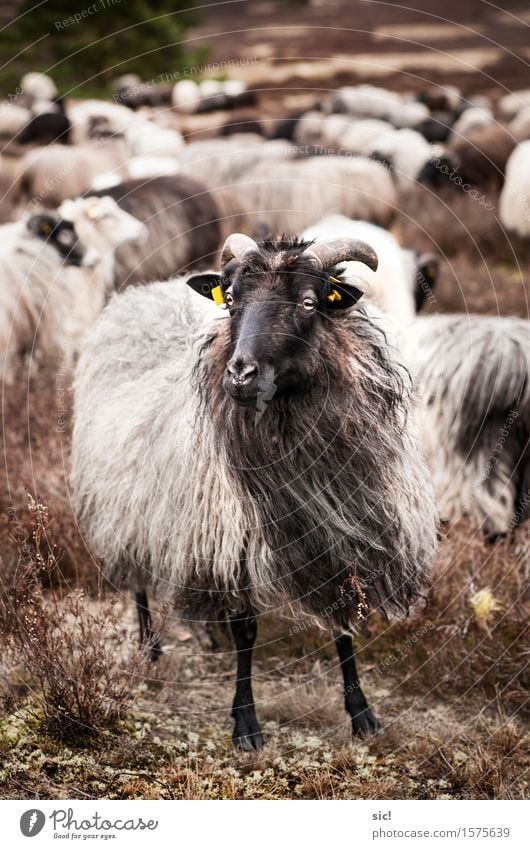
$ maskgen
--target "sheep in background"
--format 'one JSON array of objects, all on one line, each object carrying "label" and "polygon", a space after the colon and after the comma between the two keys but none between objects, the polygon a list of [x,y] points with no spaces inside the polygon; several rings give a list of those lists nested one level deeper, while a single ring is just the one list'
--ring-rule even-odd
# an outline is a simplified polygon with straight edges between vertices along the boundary
[{"label": "sheep in background", "polygon": [[526,139],[530,138],[530,106],[521,109],[510,123],[509,125],[509,129],[512,134],[518,138],[522,139]]},{"label": "sheep in background", "polygon": [[424,166],[436,152],[436,148],[429,144],[421,134],[411,129],[392,130],[377,136],[366,146],[365,152],[373,158],[390,167],[400,188],[404,188],[410,185],[411,181],[415,181]]},{"label": "sheep in background", "polygon": [[172,92],[172,105],[179,111],[190,114],[195,112],[201,97],[198,84],[192,80],[180,80],[174,86]]},{"label": "sheep in background", "polygon": [[297,127],[300,120],[308,112],[305,110],[298,110],[275,122],[267,135],[268,140],[294,140],[297,131]]},{"label": "sheep in background", "polygon": [[124,105],[100,100],[89,99],[70,105],[67,111],[72,127],[72,143],[78,145],[93,139],[106,138],[115,138],[125,135],[126,131],[138,120],[135,114]]},{"label": "sheep in background", "polygon": [[427,107],[432,112],[458,112],[462,106],[462,93],[456,86],[448,85],[433,85],[421,91],[416,95],[416,99]]},{"label": "sheep in background", "polygon": [[471,106],[463,111],[455,122],[452,128],[451,137],[467,137],[479,128],[488,126],[494,123],[493,114],[489,108],[475,106]]},{"label": "sheep in background", "polygon": [[327,112],[344,113],[357,118],[372,118],[385,119],[390,107],[401,103],[401,98],[399,94],[387,90],[383,88],[370,85],[364,84],[358,86],[344,87],[332,93],[324,104]]},{"label": "sheep in background", "polygon": [[499,204],[499,213],[500,221],[507,230],[513,232],[522,237],[530,237],[530,141],[524,141],[516,147],[507,162],[505,182],[501,192]]},{"label": "sheep in background", "polygon": [[371,160],[358,157],[325,156],[300,159],[278,159],[273,163],[263,162],[245,172],[238,181],[231,185],[231,193],[235,201],[246,214],[253,234],[264,234],[299,233],[324,216],[335,212],[353,218],[362,218],[386,226],[394,218],[397,201],[396,189],[391,174],[381,164]]},{"label": "sheep in background", "polygon": [[64,327],[67,315],[73,308],[73,293],[69,283],[65,264],[81,264],[85,259],[85,249],[77,244],[77,237],[70,224],[64,226],[56,214],[44,213],[0,227],[0,360],[2,364],[3,378],[9,381],[15,357],[35,352],[46,357],[61,355],[62,349],[61,344],[64,339]]},{"label": "sheep in background", "polygon": [[227,121],[220,127],[219,132],[220,137],[232,136],[247,133],[264,136],[265,134],[263,126],[261,122],[251,114],[246,115],[239,114],[232,119]]},{"label": "sheep in background", "polygon": [[374,270],[353,261],[347,262],[342,272],[346,280],[353,282],[361,289],[366,297],[401,327],[408,326],[434,289],[438,271],[438,259],[434,254],[420,253],[402,248],[390,232],[376,225],[365,221],[351,220],[339,215],[330,215],[305,230],[301,237],[307,241],[318,241],[340,238],[358,239],[372,245],[378,257],[378,267]]},{"label": "sheep in background", "polygon": [[204,185],[180,174],[173,177],[157,177],[145,180],[130,181],[96,192],[90,192],[90,196],[105,195],[112,197],[121,208],[145,224],[149,235],[143,243],[130,242],[117,249],[115,257],[114,284],[118,290],[128,285],[170,278],[190,267],[207,265],[213,261],[222,241],[222,214],[214,198]]},{"label": "sheep in background", "polygon": [[148,84],[143,82],[137,74],[126,74],[117,79],[113,86],[113,98],[114,102],[120,103],[133,110],[137,110],[143,107],[154,107],[162,105],[170,105],[173,87],[171,84],[157,85]]},{"label": "sheep in background", "polygon": [[398,129],[405,128],[414,128],[429,117],[429,109],[423,104],[382,88],[364,84],[354,87],[346,87],[334,92],[328,102],[327,107],[329,111],[346,113],[357,118],[373,118],[383,120],[388,122]]},{"label": "sheep in background", "polygon": [[[421,170],[418,176],[419,181],[433,186],[469,184],[490,191],[497,191],[502,187],[507,160],[519,141],[507,128],[498,124],[492,124],[472,131],[466,138],[453,137],[445,149],[430,159]],[[453,181],[448,176],[450,171],[453,175]]]},{"label": "sheep in background", "polygon": [[246,84],[240,80],[235,80],[219,81],[211,79],[206,79],[199,83],[199,89],[200,99],[196,106],[195,110],[198,114],[212,111],[242,107],[254,106],[256,102],[255,92],[247,90]]},{"label": "sheep in background", "polygon": [[377,119],[365,119],[353,120],[347,115],[337,114],[325,115],[321,112],[307,112],[298,121],[293,135],[296,143],[306,145],[319,145],[332,148],[331,153],[344,153],[365,154],[373,140],[387,131],[394,131],[393,126],[387,122]]},{"label": "sheep in background", "polygon": [[[321,111],[308,111],[299,116],[293,128],[292,139],[298,144],[317,144],[322,142],[323,127],[327,117]],[[343,116],[329,116],[332,117],[337,117],[340,123],[345,126],[351,123],[347,117]]]},{"label": "sheep in background", "polygon": [[514,119],[519,112],[524,107],[530,107],[530,88],[513,92],[502,97],[498,104],[498,112],[502,119],[508,121]]},{"label": "sheep in background", "polygon": [[255,165],[261,162],[268,163],[275,159],[283,159],[296,156],[296,148],[280,140],[267,142],[262,136],[245,133],[224,139],[220,138],[196,142],[186,146],[179,158],[180,171],[192,178],[199,174],[201,179],[210,186],[229,186]]},{"label": "sheep in background", "polygon": [[175,130],[162,128],[149,121],[139,119],[125,131],[125,141],[130,156],[145,156],[178,157],[184,149],[185,145],[182,135]]},{"label": "sheep in background", "polygon": [[31,106],[38,101],[52,101],[57,97],[58,93],[56,86],[51,77],[43,73],[37,72],[29,72],[24,75],[21,80],[21,93],[20,98],[22,102]]},{"label": "sheep in background", "polygon": [[70,140],[71,125],[67,116],[63,113],[59,111],[43,111],[33,116],[17,135],[14,140],[19,144],[33,144],[48,145],[53,143],[68,144]]},{"label": "sheep in background", "polygon": [[32,150],[25,154],[18,164],[16,178],[22,196],[26,203],[53,208],[59,206],[63,200],[75,197],[88,190],[97,176],[110,171],[120,176],[127,177],[127,152],[122,142],[117,142],[100,140],[68,147],[55,144],[45,148]]},{"label": "sheep in background", "polygon": [[2,173],[2,164],[0,160],[0,225],[6,223],[14,221],[17,217],[19,198],[19,190],[15,181],[7,174]]},{"label": "sheep in background", "polygon": [[63,357],[66,365],[70,365],[86,328],[101,310],[113,283],[113,249],[124,240],[143,238],[143,225],[125,213],[109,198],[95,198],[90,201],[83,199],[66,202],[57,213],[39,213],[24,220],[2,226],[0,234],[0,290],[2,294],[0,314],[0,352],[9,376],[14,358],[30,353],[45,359]]},{"label": "sheep in background", "polygon": [[79,518],[109,580],[141,588],[148,581],[187,618],[210,620],[229,616],[238,654],[237,688],[233,706],[234,744],[247,751],[262,749],[263,740],[255,712],[251,686],[251,657],[258,611],[302,609],[334,632],[344,679],[345,706],[351,716],[353,734],[367,735],[380,729],[361,689],[355,666],[350,630],[363,612],[375,607],[391,618],[404,617],[423,592],[427,569],[435,548],[436,520],[428,473],[405,419],[409,403],[403,372],[394,361],[381,333],[363,312],[352,308],[361,294],[340,277],[339,265],[358,259],[375,268],[376,254],[365,244],[344,238],[312,245],[293,239],[258,244],[238,233],[227,240],[222,253],[222,274],[197,275],[186,282],[206,297],[223,299],[227,309],[216,319],[185,286],[171,282],[133,289],[113,299],[90,333],[76,373],[72,485]]},{"label": "sheep in background", "polygon": [[346,152],[363,155],[369,155],[370,147],[376,139],[381,137],[388,132],[395,132],[391,124],[377,119],[368,119],[355,121],[347,126],[333,138],[333,121],[336,116],[332,116],[325,121],[323,136],[325,140],[331,139],[331,143],[335,144],[341,152]]},{"label": "sheep in background", "polygon": [[18,135],[31,120],[32,115],[29,109],[18,104],[5,101],[0,103],[0,140],[5,141],[11,141]]},{"label": "sheep in background", "polygon": [[523,319],[465,315],[438,315],[417,318],[402,335],[400,346],[417,385],[421,403],[418,410],[422,441],[433,476],[441,518],[451,522],[467,515],[478,523],[492,541],[529,516],[530,494],[530,470],[528,449],[530,433],[530,323]]}]

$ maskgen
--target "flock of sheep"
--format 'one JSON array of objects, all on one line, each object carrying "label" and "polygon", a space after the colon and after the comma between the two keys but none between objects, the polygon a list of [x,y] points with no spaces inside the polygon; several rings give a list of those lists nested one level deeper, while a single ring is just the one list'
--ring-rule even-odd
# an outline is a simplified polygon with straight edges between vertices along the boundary
[{"label": "flock of sheep", "polygon": [[251,658],[258,612],[308,613],[334,632],[354,734],[366,735],[380,729],[358,682],[350,632],[356,621],[375,608],[390,618],[404,617],[426,597],[439,522],[469,517],[493,542],[527,517],[529,509],[530,337],[527,320],[469,315],[418,315],[435,290],[439,258],[400,244],[391,230],[403,193],[422,183],[465,190],[479,203],[498,189],[500,224],[520,237],[530,237],[530,91],[514,93],[494,104],[484,97],[464,98],[456,88],[429,88],[414,98],[365,84],[332,92],[310,109],[266,126],[252,115],[233,117],[211,138],[194,141],[191,120],[202,112],[255,107],[256,97],[239,82],[187,81],[159,90],[130,77],[118,81],[113,101],[63,102],[49,76],[28,73],[16,101],[0,105],[0,221],[0,355],[6,392],[23,361],[40,370],[66,366],[76,390],[70,487],[88,546],[103,561],[107,579],[135,590],[142,635],[156,657],[161,652],[150,622],[147,587],[176,606],[185,619],[229,620],[238,652],[234,742],[245,751],[263,746],[251,689]]}]

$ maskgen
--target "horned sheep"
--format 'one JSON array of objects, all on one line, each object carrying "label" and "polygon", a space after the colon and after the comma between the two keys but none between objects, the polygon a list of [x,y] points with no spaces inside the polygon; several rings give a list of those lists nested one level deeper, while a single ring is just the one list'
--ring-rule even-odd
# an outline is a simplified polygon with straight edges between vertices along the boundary
[{"label": "horned sheep", "polygon": [[[341,263],[358,259],[375,269],[377,257],[368,245],[343,238],[312,245],[296,239],[257,242],[238,233],[228,238],[222,253],[222,274],[196,275],[186,282],[157,283],[115,296],[89,334],[76,376],[72,482],[79,518],[95,553],[103,559],[107,579],[138,588],[149,583],[186,618],[209,620],[229,618],[237,649],[237,682],[233,708],[235,744],[246,751],[263,748],[251,687],[251,657],[257,629],[256,616],[261,610],[305,611],[333,631],[344,678],[345,703],[356,735],[375,733],[380,728],[359,685],[350,631],[360,615],[375,607],[391,618],[404,616],[422,595],[436,537],[435,509],[425,465],[405,419],[410,400],[406,376],[394,359],[380,330],[356,304],[361,292],[341,278]],[[207,309],[189,288],[223,303],[226,309]]]}]

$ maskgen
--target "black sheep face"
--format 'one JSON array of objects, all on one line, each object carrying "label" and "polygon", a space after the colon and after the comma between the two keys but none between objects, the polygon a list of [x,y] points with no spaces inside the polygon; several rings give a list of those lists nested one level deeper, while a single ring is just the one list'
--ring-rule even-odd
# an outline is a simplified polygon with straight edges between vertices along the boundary
[{"label": "black sheep face", "polygon": [[320,366],[320,350],[330,313],[353,306],[363,294],[361,290],[342,279],[337,268],[321,269],[303,252],[310,244],[293,240],[262,242],[257,250],[242,259],[233,259],[223,267],[222,275],[197,275],[187,283],[206,296],[213,290],[215,300],[225,305],[230,317],[230,353],[223,379],[223,390],[240,405],[254,405],[265,395],[292,393],[304,388]]},{"label": "black sheep face", "polygon": [[61,218],[56,214],[50,213],[38,213],[31,216],[28,220],[26,226],[29,232],[36,236],[56,250],[66,265],[81,266],[86,254],[86,250],[79,241],[77,234],[72,223]]}]

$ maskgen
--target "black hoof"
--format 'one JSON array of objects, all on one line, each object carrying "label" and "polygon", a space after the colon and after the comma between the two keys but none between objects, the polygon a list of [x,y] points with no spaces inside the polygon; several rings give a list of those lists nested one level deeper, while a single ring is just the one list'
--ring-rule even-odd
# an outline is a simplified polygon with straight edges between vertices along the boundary
[{"label": "black hoof", "polygon": [[352,733],[353,737],[360,737],[365,738],[371,736],[377,735],[382,733],[382,727],[374,715],[370,708],[361,709],[357,714],[352,717]]},{"label": "black hoof", "polygon": [[264,742],[262,732],[253,710],[248,709],[243,712],[237,714],[235,718],[235,725],[232,737],[233,743],[236,749],[246,752],[261,751],[264,746]]},{"label": "black hoof", "polygon": [[149,660],[153,663],[157,662],[159,658],[163,655],[163,651],[159,641],[157,640],[149,646]]},{"label": "black hoof", "polygon": [[490,545],[494,545],[506,538],[506,533],[498,533],[486,534],[486,540]]}]

